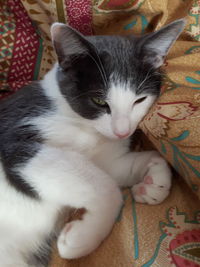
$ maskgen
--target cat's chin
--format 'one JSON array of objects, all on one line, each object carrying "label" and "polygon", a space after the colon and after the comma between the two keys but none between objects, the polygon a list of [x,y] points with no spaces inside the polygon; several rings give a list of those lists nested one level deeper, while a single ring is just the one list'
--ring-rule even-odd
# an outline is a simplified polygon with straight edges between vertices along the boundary
[{"label": "cat's chin", "polygon": [[107,139],[117,141],[130,139],[129,138],[134,134],[135,130],[133,131],[131,131],[130,134],[129,134],[125,136],[120,136],[113,133],[109,133],[109,134],[107,133],[103,133],[105,132],[98,131],[100,135]]},{"label": "cat's chin", "polygon": [[110,140],[119,140],[119,139],[116,135],[112,134],[106,134],[99,131],[98,132],[99,134],[102,138]]},{"label": "cat's chin", "polygon": [[115,135],[116,134],[110,135],[106,135],[101,133],[101,135],[105,138],[110,140],[117,141],[129,139],[132,134],[128,136],[121,138]]}]

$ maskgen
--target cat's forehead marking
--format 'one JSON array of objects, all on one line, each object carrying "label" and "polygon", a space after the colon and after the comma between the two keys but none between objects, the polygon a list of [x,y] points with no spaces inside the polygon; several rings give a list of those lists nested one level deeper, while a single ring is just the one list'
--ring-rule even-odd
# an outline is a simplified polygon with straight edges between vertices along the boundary
[{"label": "cat's forehead marking", "polygon": [[130,89],[131,85],[130,79],[125,79],[125,77],[124,77],[118,73],[112,72],[109,78],[109,87],[111,88],[115,88],[115,90],[125,91]]},{"label": "cat's forehead marking", "polygon": [[131,111],[133,103],[136,98],[136,95],[134,91],[132,90],[131,89],[131,85],[129,81],[125,82],[121,81],[118,81],[118,83],[115,81],[110,83],[107,99],[108,102],[111,107],[112,110],[116,112],[125,113]]}]

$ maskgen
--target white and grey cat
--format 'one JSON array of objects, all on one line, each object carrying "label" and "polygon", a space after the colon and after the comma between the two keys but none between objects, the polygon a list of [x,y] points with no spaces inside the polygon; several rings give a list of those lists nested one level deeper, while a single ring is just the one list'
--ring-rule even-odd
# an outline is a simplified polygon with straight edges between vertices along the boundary
[{"label": "white and grey cat", "polygon": [[42,81],[34,83],[26,87],[0,103],[0,243],[0,267],[43,267],[48,265],[50,244],[55,234],[56,223],[60,213],[65,207],[82,208],[86,210],[82,220],[76,220],[66,224],[58,235],[57,242],[58,251],[63,258],[76,258],[86,255],[98,247],[111,230],[122,203],[122,197],[119,187],[131,186],[134,199],[141,203],[155,204],[159,203],[167,197],[171,184],[171,172],[165,160],[156,151],[142,152],[129,152],[130,137],[134,132],[142,119],[160,93],[161,75],[159,69],[168,51],[183,29],[185,24],[184,20],[177,20],[158,31],[141,37],[129,36],[97,36],[85,37],[70,27],[56,22],[51,28],[53,42],[58,58],[58,62]]}]

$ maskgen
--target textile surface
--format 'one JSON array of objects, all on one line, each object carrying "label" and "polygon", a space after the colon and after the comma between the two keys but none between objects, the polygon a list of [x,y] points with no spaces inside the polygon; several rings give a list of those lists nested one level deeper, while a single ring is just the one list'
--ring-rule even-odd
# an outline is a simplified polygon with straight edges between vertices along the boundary
[{"label": "textile surface", "polygon": [[0,0],[0,98],[4,98],[18,90],[24,85],[29,83],[33,80],[41,79],[52,66],[56,59],[50,38],[50,23],[57,21],[69,24],[84,34],[140,34],[154,31],[166,24],[178,18],[186,17],[187,24],[183,33],[170,52],[163,67],[164,77],[161,96],[141,123],[140,128],[161,154],[166,158],[179,174],[174,174],[174,182],[171,194],[168,199],[158,206],[149,206],[135,203],[132,199],[129,190],[123,192],[125,204],[111,234],[95,252],[84,258],[71,261],[60,259],[55,247],[50,267],[82,267],[86,266],[97,267],[118,266],[122,267],[133,266],[140,267],[155,266],[166,267],[170,266],[195,267],[200,266],[200,199],[200,137],[200,1],[192,0],[75,0]]}]

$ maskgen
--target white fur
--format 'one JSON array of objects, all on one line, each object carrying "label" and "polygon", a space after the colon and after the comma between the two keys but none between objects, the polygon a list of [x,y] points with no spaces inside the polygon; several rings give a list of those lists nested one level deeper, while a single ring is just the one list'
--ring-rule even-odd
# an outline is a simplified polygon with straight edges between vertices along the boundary
[{"label": "white fur", "polygon": [[[20,173],[39,193],[41,201],[32,200],[15,191],[7,182],[1,168],[0,191],[1,198],[0,215],[0,267],[28,267],[23,261],[22,255],[27,255],[36,248],[39,242],[52,231],[55,222],[59,211],[65,206],[71,206],[77,208],[86,208],[87,212],[82,221],[75,221],[65,226],[58,239],[58,249],[61,256],[65,258],[75,258],[86,255],[96,248],[109,233],[122,204],[122,197],[117,184],[121,186],[130,186],[143,181],[144,176],[149,170],[149,165],[154,158],[161,158],[156,152],[147,152],[139,153],[129,152],[129,139],[121,140],[115,134],[129,131],[129,135],[134,132],[139,122],[146,113],[155,99],[150,96],[141,104],[134,104],[138,97],[128,88],[124,91],[120,86],[111,85],[108,102],[112,110],[112,115],[105,115],[94,121],[83,119],[72,110],[60,92],[55,78],[56,66],[47,74],[41,84],[45,93],[53,102],[56,110],[31,121],[41,132],[46,141],[40,151],[23,167],[17,168]],[[170,183],[170,173],[165,161],[161,160],[159,164],[162,170],[162,176],[160,176],[160,169],[152,171],[152,175],[157,177],[159,171],[159,184],[169,191]],[[143,202],[150,203],[149,199],[155,194],[151,192]],[[157,204],[164,198],[157,196]],[[133,190],[134,195],[138,194]]]}]

